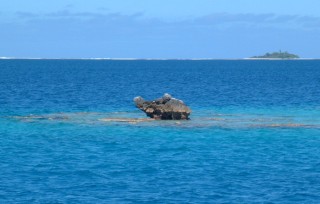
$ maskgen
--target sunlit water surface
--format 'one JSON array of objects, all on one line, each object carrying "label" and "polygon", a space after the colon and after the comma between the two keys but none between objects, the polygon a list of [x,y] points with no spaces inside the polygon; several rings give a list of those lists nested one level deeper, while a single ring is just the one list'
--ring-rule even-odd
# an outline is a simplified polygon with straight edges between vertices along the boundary
[{"label": "sunlit water surface", "polygon": [[[0,60],[0,203],[260,203],[320,203],[320,61],[106,61],[84,60]],[[193,111],[190,121],[142,121],[146,116],[134,107],[132,99],[139,94],[147,99],[156,99],[167,92],[184,101]]]}]

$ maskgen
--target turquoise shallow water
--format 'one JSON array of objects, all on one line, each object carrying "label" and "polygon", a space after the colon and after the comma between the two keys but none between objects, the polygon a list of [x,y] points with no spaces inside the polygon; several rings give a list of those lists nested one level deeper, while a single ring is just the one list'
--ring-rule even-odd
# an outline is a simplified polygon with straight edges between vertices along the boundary
[{"label": "turquoise shallow water", "polygon": [[[67,60],[0,60],[0,162],[0,203],[7,203],[269,203],[320,203],[320,105],[320,61],[101,61]],[[158,121],[131,123],[125,122],[105,122],[103,118],[145,118],[144,114],[136,110],[132,102],[133,96],[141,95],[148,99],[157,98],[166,92],[184,100],[193,110],[190,121]]]}]

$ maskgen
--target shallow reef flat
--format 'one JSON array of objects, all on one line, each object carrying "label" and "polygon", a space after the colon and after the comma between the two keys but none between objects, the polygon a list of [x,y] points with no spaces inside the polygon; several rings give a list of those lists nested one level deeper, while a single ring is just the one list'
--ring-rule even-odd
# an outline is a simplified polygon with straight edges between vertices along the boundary
[{"label": "shallow reef flat", "polygon": [[167,121],[157,120],[150,118],[141,117],[141,115],[135,111],[133,112],[111,112],[107,113],[101,112],[87,112],[65,113],[60,113],[44,114],[38,115],[34,114],[18,116],[8,116],[2,117],[8,120],[13,120],[18,122],[31,123],[67,123],[72,124],[95,125],[131,125],[145,127],[151,127],[155,126],[160,127],[195,128],[274,128],[320,128],[320,120],[317,118],[293,115],[288,115],[256,114],[251,113],[245,114],[215,113],[205,112],[197,114],[190,120],[183,121],[173,120]]}]

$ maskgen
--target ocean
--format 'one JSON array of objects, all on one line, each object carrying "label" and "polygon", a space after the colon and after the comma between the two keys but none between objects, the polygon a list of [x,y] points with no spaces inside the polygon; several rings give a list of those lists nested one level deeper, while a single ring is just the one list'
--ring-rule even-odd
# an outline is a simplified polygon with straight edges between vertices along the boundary
[{"label": "ocean", "polygon": [[[320,203],[320,60],[129,60],[0,60],[0,203]],[[165,93],[170,93],[173,97],[183,100],[192,110],[189,121],[157,121],[135,122],[105,121],[104,118],[146,118],[145,114],[134,107],[133,98],[138,95],[150,100],[161,97]]]}]

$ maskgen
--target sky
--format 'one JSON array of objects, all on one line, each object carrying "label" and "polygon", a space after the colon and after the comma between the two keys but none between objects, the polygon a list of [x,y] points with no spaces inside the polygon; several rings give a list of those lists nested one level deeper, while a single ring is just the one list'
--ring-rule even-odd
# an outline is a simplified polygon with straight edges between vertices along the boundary
[{"label": "sky", "polygon": [[27,58],[224,58],[244,58],[280,50],[296,54],[304,58],[320,58],[320,0],[314,0],[196,0],[71,0],[30,0],[26,1],[18,0],[0,0],[0,56]]}]

